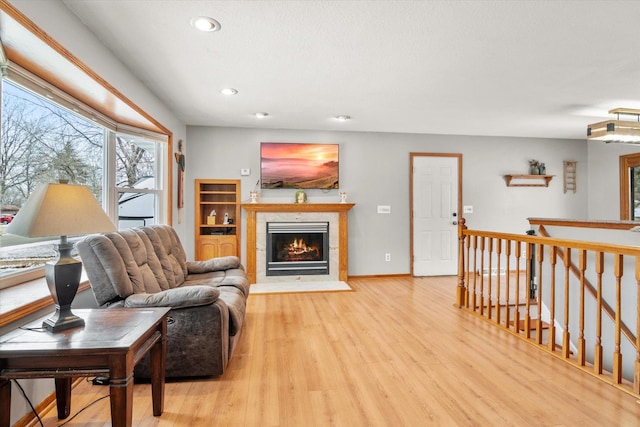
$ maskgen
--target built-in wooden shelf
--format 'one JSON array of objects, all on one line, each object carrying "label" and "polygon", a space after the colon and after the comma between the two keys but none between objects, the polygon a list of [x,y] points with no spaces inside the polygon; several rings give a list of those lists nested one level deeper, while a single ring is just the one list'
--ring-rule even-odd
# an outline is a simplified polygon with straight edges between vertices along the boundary
[{"label": "built-in wooden shelf", "polygon": [[553,179],[554,175],[539,175],[517,174],[508,174],[504,176],[506,180],[507,186],[512,187],[549,187],[549,182]]}]

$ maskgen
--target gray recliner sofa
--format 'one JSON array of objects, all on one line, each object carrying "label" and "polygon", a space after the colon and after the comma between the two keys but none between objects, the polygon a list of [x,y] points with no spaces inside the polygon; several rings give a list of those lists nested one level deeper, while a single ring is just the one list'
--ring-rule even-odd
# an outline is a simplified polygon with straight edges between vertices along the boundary
[{"label": "gray recliner sofa", "polygon": [[[239,258],[231,256],[193,262],[188,261],[177,234],[172,227],[164,225],[151,225],[115,232],[86,236],[76,244],[98,305],[105,308],[114,307],[171,307],[168,322],[166,368],[166,378],[222,375],[240,337],[245,316],[245,307],[249,292],[249,282]],[[148,356],[135,366],[135,377],[150,378],[150,371]]]}]

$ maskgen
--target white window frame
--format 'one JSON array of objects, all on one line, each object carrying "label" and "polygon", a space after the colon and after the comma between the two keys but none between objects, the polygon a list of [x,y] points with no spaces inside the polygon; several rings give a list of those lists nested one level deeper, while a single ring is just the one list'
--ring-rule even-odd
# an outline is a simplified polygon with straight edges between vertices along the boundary
[{"label": "white window frame", "polygon": [[[158,223],[167,223],[167,215],[169,203],[166,183],[168,179],[164,172],[170,169],[166,163],[169,146],[169,136],[151,131],[117,123],[65,93],[60,91],[48,83],[18,65],[5,60],[1,66],[2,76],[0,80],[0,102],[2,91],[2,81],[6,79],[26,90],[30,91],[61,107],[80,115],[102,127],[105,131],[105,148],[103,152],[103,179],[102,204],[107,214],[115,224],[118,224],[118,193],[123,191],[136,193],[149,192],[156,195],[155,215]],[[127,189],[120,187],[116,187],[115,179],[116,171],[115,153],[116,149],[115,140],[116,134],[126,134],[158,142],[155,152],[156,168],[155,174],[156,188],[152,190],[136,189]],[[23,272],[19,272],[5,276],[0,282],[0,290],[44,277],[44,267],[35,267]]]}]

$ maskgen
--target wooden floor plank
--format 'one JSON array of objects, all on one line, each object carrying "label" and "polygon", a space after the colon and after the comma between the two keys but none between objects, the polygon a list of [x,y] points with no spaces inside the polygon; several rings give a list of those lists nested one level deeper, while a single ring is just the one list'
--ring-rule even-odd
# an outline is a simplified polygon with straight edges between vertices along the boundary
[{"label": "wooden floor plank", "polygon": [[[635,398],[561,361],[474,315],[454,307],[456,277],[420,278],[359,278],[348,280],[354,292],[254,295],[249,298],[245,329],[224,377],[167,382],[164,413],[160,418],[152,416],[149,384],[135,384],[133,413],[135,426],[347,426],[600,426],[604,425],[633,426],[640,424],[640,405]],[[109,403],[107,398],[85,411],[67,425],[109,426]],[[108,388],[84,383],[72,391],[72,414],[106,392]],[[58,426],[54,410],[44,416],[44,426]]]}]

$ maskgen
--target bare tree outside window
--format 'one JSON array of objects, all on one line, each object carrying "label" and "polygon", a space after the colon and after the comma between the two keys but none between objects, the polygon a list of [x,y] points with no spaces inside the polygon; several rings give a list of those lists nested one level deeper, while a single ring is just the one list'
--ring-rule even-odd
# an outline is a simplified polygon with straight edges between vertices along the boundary
[{"label": "bare tree outside window", "polygon": [[[106,166],[116,178],[116,188],[155,189],[156,163],[156,142],[143,140],[119,134],[115,136],[115,165],[111,166],[104,164],[108,147],[108,130],[98,124],[62,107],[7,80],[3,80],[0,143],[0,213],[9,219],[38,185],[64,179],[73,184],[87,185],[98,201],[102,202],[106,181]],[[55,255],[51,243],[44,244],[36,242],[47,239],[32,239],[4,234],[5,225],[0,224],[0,277],[27,268],[42,264]],[[155,217],[157,195],[151,194],[147,199],[153,202],[146,203],[144,216],[150,221]],[[120,210],[133,197],[118,191]]]}]

